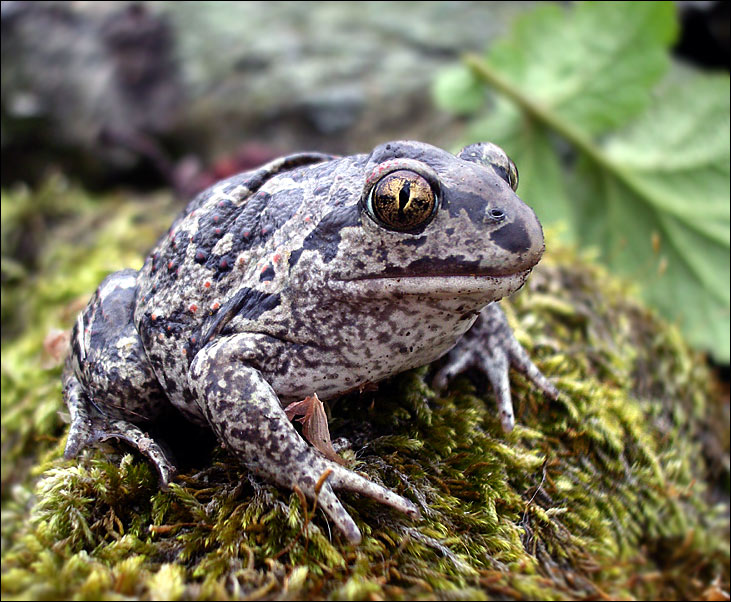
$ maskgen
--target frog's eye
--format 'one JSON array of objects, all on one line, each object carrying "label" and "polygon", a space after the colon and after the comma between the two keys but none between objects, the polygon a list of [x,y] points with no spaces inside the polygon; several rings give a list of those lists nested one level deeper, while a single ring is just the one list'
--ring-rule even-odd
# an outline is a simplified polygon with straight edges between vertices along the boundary
[{"label": "frog's eye", "polygon": [[460,151],[457,155],[458,158],[490,167],[503,179],[508,183],[513,191],[517,190],[519,180],[518,171],[516,165],[500,147],[492,143],[486,142],[482,142],[467,146]]},{"label": "frog's eye", "polygon": [[519,180],[519,174],[517,168],[515,164],[512,160],[508,158],[507,181],[511,187],[513,191],[517,191]]},{"label": "frog's eye", "polygon": [[389,173],[376,182],[371,190],[367,200],[367,209],[375,219],[387,228],[398,231],[409,231],[417,229],[425,225],[435,213],[437,206],[437,196],[434,189],[427,179],[414,171],[406,170],[400,170]]}]

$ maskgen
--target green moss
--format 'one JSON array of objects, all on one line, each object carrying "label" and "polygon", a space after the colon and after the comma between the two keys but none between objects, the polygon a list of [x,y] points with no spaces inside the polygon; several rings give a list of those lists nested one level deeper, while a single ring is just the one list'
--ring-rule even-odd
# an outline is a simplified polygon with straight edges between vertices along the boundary
[{"label": "green moss", "polygon": [[[584,598],[692,599],[729,586],[728,455],[722,444],[728,428],[703,359],[689,351],[675,328],[665,325],[632,299],[632,291],[587,259],[552,245],[524,291],[504,306],[518,337],[563,393],[558,402],[547,401],[516,374],[512,378],[518,426],[508,435],[503,434],[482,374],[458,377],[443,396],[430,389],[430,367],[402,374],[372,391],[330,403],[331,434],[349,438],[354,468],[421,505],[423,518],[414,522],[370,500],[343,492],[340,497],[365,535],[361,546],[351,547],[312,504],[290,492],[252,478],[223,450],[178,478],[168,491],[159,491],[154,472],[145,461],[114,446],[88,451],[71,463],[60,459],[67,428],[56,414],[63,410],[58,368],[44,368],[42,340],[49,327],[71,327],[75,313],[109,270],[140,265],[143,252],[168,225],[174,210],[166,198],[132,202],[103,198],[94,208],[80,191],[63,187],[54,194],[66,198],[67,220],[54,224],[34,266],[3,283],[3,319],[18,322],[21,335],[3,341],[2,398],[3,471],[2,598],[167,599],[303,598],[308,599],[561,599]],[[27,208],[39,202],[27,192],[9,192],[2,201]],[[18,226],[3,212],[3,231]]]}]

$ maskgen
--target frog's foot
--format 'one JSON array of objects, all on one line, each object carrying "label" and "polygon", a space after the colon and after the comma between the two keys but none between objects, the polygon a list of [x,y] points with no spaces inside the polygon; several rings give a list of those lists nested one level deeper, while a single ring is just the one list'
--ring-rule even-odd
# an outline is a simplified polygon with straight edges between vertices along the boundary
[{"label": "frog's foot", "polygon": [[275,392],[258,370],[245,364],[242,355],[249,343],[247,336],[242,334],[222,338],[200,350],[191,365],[189,383],[196,396],[196,400],[219,440],[254,472],[280,485],[293,489],[297,487],[310,499],[316,499],[327,515],[352,543],[357,544],[361,539],[360,531],[335,494],[333,489],[344,489],[365,495],[397,509],[414,518],[420,516],[417,507],[406,499],[324,457],[301,438],[287,417]]},{"label": "frog's foot", "polygon": [[71,425],[64,453],[66,459],[75,458],[83,448],[89,446],[98,441],[102,441],[114,438],[125,441],[134,447],[150,459],[157,471],[163,488],[167,486],[176,472],[175,466],[170,462],[161,448],[157,443],[138,427],[126,421],[109,419],[99,414],[89,401],[78,380],[74,377],[69,377],[64,391],[71,418]]},{"label": "frog's foot", "polygon": [[[318,504],[352,544],[358,544],[361,540],[361,532],[351,517],[342,505],[333,490],[348,490],[368,497],[397,509],[413,519],[420,518],[419,509],[407,499],[369,480],[358,474],[322,457],[310,447],[306,447],[303,455],[297,458],[298,465],[285,469],[286,474],[265,472],[258,469],[257,472],[290,488],[298,487],[311,499],[317,498]],[[320,487],[317,493],[317,485],[324,482]]]},{"label": "frog's foot", "polygon": [[477,366],[485,372],[495,393],[502,427],[505,432],[512,431],[515,422],[510,390],[509,375],[510,366],[522,373],[540,390],[551,399],[557,399],[559,392],[533,363],[527,353],[515,338],[504,314],[497,303],[492,303],[484,309],[471,329],[447,356],[447,362],[435,375],[433,383],[436,388],[443,389],[451,378],[472,366]]}]

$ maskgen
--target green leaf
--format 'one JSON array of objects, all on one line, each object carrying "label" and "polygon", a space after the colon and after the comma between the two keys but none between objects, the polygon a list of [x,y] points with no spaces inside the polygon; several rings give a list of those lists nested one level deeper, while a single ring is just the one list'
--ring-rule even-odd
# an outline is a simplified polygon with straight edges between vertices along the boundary
[{"label": "green leaf", "polygon": [[554,5],[547,5],[527,14],[517,21],[511,35],[493,44],[485,62],[540,104],[587,133],[596,134],[624,123],[626,119],[641,112],[649,103],[648,88],[661,78],[671,63],[666,48],[678,34],[674,8],[671,2],[593,2],[579,4],[572,10]]},{"label": "green leaf", "polygon": [[729,361],[729,77],[675,71],[660,82],[670,66],[669,47],[677,31],[672,3],[582,3],[570,10],[547,4],[521,18],[507,37],[495,43],[485,58],[467,56],[465,62],[477,78],[500,93],[491,114],[473,122],[468,142],[487,139],[504,147],[520,169],[520,195],[533,206],[543,223],[561,220],[570,225],[573,238],[583,245],[598,247],[604,260],[616,271],[640,281],[645,297],[669,319],[678,322],[692,343],[712,350],[718,360]]},{"label": "green leaf", "polygon": [[653,107],[626,131],[609,139],[601,152],[607,164],[602,166],[585,157],[576,176],[591,185],[576,188],[577,228],[580,242],[590,246],[600,242],[604,260],[618,272],[630,275],[643,283],[646,296],[664,315],[679,322],[690,342],[698,347],[711,347],[720,360],[729,359],[729,307],[730,303],[729,256],[730,248],[729,181],[729,80],[727,76],[695,75],[666,88]]}]

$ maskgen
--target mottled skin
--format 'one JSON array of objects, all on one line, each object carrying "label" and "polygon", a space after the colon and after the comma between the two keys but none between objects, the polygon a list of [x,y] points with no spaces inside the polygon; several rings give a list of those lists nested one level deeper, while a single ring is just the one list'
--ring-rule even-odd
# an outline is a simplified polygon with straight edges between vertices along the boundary
[{"label": "mottled skin", "polygon": [[[339,158],[317,154],[293,155],[221,182],[198,196],[175,221],[139,271],[127,270],[108,276],[77,321],[64,380],[64,395],[73,419],[65,453],[70,458],[93,441],[113,437],[128,440],[153,461],[165,484],[176,471],[159,446],[139,428],[175,407],[192,421],[209,426],[249,469],[285,487],[298,487],[312,498],[323,472],[332,471],[318,494],[320,506],[353,543],[360,540],[360,532],[333,492],[333,488],[356,491],[418,517],[418,510],[411,502],[325,458],[302,440],[286,417],[282,406],[315,393],[325,400],[450,354],[445,367],[435,376],[438,385],[473,363],[483,367],[494,386],[505,431],[514,425],[508,378],[510,364],[527,375],[549,397],[558,394],[515,340],[496,301],[521,287],[544,251],[542,229],[532,210],[516,196],[517,170],[500,148],[487,143],[468,146],[456,156],[426,144],[402,141],[379,145],[371,154]],[[462,345],[454,346],[472,326]]]}]

